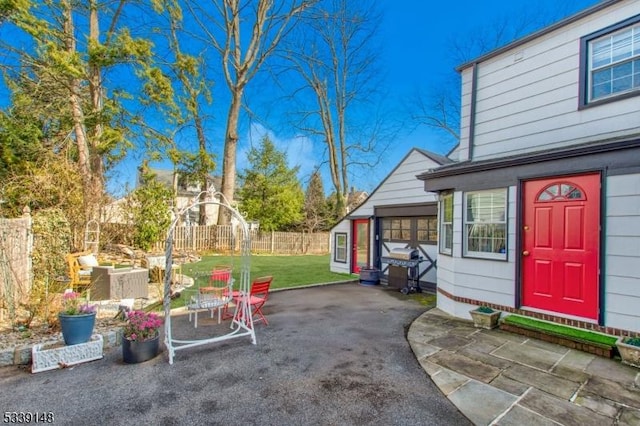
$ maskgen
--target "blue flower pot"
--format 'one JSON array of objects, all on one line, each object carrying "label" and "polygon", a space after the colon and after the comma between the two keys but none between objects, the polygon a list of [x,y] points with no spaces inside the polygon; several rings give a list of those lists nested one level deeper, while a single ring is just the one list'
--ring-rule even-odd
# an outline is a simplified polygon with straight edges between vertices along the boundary
[{"label": "blue flower pot", "polygon": [[377,285],[379,282],[379,270],[376,268],[367,268],[363,267],[360,269],[360,273],[359,280],[361,285],[370,286]]},{"label": "blue flower pot", "polygon": [[95,313],[89,314],[74,315],[60,314],[58,315],[64,340],[66,345],[74,345],[88,342],[92,335],[95,323]]},{"label": "blue flower pot", "polygon": [[122,346],[123,362],[130,364],[139,363],[155,358],[159,352],[159,343],[160,339],[158,334],[155,338],[143,341],[134,341],[123,338],[122,341]]}]

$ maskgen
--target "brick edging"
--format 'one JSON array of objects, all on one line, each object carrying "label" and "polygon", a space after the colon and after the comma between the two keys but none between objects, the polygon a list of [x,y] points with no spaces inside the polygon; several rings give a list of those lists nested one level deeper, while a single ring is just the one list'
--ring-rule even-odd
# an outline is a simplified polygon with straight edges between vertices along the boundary
[{"label": "brick edging", "polygon": [[547,321],[559,324],[598,332],[610,335],[619,336],[640,337],[640,332],[638,332],[610,327],[602,326],[594,323],[566,318],[552,315],[514,308],[508,306],[485,302],[480,300],[456,296],[438,287],[437,292],[451,300],[462,303],[479,306],[487,306],[493,309]]},{"label": "brick edging", "polygon": [[610,346],[594,344],[580,340],[576,340],[572,339],[568,336],[561,336],[549,333],[539,330],[534,330],[527,328],[520,327],[516,325],[500,322],[499,329],[509,332],[522,335],[567,347],[607,358],[613,358],[615,351],[613,346]]}]

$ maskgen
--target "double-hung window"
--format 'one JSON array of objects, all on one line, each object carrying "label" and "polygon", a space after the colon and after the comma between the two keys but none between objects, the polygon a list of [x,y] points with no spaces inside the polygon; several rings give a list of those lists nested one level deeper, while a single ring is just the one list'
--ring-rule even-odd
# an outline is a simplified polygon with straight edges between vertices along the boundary
[{"label": "double-hung window", "polygon": [[621,96],[628,96],[640,94],[640,15],[627,21],[598,32],[582,39],[582,55],[583,65],[586,69],[586,81],[583,88],[582,105]]},{"label": "double-hung window", "polygon": [[507,204],[507,189],[497,189],[493,190],[468,192],[464,196],[464,254],[468,257],[476,257],[496,259],[506,259],[506,238],[507,224],[506,220]]},{"label": "double-hung window", "polygon": [[335,262],[346,263],[347,261],[347,233],[335,233],[335,241],[334,260]]},{"label": "double-hung window", "polygon": [[453,193],[443,193],[440,197],[440,234],[439,249],[440,253],[452,255],[453,239]]}]

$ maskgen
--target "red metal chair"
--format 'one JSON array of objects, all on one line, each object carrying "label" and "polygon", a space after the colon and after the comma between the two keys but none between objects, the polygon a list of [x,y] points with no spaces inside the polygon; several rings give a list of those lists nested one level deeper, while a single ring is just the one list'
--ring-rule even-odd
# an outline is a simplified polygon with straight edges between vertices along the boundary
[{"label": "red metal chair", "polygon": [[[251,285],[249,297],[249,303],[254,323],[262,321],[268,326],[268,322],[262,311],[262,308],[266,302],[268,297],[268,292],[273,279],[272,275],[254,279]],[[236,305],[235,320],[241,320],[242,311],[239,307],[243,296],[239,293],[234,292],[233,299]],[[226,318],[233,316],[228,314],[227,313]]]}]

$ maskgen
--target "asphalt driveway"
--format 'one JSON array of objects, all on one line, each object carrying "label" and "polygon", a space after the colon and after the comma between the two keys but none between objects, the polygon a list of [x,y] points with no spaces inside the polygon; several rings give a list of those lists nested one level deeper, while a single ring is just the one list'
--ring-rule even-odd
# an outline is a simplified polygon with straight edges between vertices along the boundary
[{"label": "asphalt driveway", "polygon": [[[469,425],[469,421],[445,398],[417,362],[405,337],[405,330],[426,308],[394,291],[379,287],[365,287],[352,283],[272,293],[264,309],[270,325],[256,324],[258,345],[251,345],[247,337],[177,352],[173,366],[168,364],[166,352],[154,360],[134,365],[122,364],[120,347],[109,351],[103,359],[66,369],[33,374],[14,367],[0,368],[0,406],[3,412],[53,412],[56,424],[159,424],[360,425]],[[174,334],[186,337],[211,331],[219,327],[202,313],[196,331],[183,314],[174,318]]]}]

